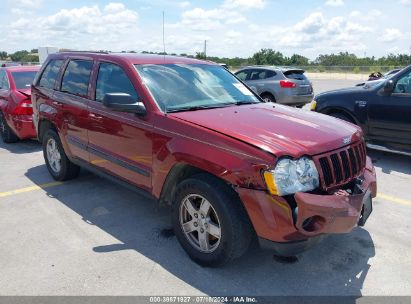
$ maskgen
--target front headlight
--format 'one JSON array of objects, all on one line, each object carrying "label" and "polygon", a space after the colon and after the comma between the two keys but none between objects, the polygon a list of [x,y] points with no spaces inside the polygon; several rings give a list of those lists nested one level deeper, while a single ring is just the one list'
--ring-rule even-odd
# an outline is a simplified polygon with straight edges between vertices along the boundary
[{"label": "front headlight", "polygon": [[287,159],[281,159],[277,164],[274,170],[264,172],[264,177],[270,194],[282,196],[296,193],[297,192],[307,192],[316,189],[319,185],[319,175],[314,163],[309,157],[303,157],[297,160]]},{"label": "front headlight", "polygon": [[316,109],[317,103],[315,99],[313,99],[311,103],[311,111],[315,111]]}]

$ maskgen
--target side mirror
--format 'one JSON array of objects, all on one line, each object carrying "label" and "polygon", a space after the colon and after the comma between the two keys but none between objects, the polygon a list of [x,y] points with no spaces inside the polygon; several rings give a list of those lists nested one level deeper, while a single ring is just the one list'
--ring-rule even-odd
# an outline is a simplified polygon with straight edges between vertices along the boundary
[{"label": "side mirror", "polygon": [[140,101],[135,101],[129,94],[123,93],[108,93],[104,95],[102,103],[105,107],[114,111],[134,113],[140,116],[145,116],[147,112],[144,104]]},{"label": "side mirror", "polygon": [[389,80],[387,80],[384,84],[384,85],[383,89],[384,93],[389,94],[391,94],[394,90],[395,85],[393,80],[391,79]]}]

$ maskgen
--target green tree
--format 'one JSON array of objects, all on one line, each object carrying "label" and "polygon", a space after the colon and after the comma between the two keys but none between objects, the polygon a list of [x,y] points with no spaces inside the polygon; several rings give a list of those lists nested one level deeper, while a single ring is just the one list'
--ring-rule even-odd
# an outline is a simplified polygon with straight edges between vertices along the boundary
[{"label": "green tree", "polygon": [[285,59],[282,53],[275,51],[271,49],[261,49],[260,51],[256,53],[251,57],[251,61],[253,64],[260,65],[284,65],[285,63]]},{"label": "green tree", "polygon": [[20,50],[22,51],[18,51],[12,54],[10,54],[10,56],[11,60],[15,62],[19,62],[23,60],[21,59],[29,54],[29,52],[25,50]]},{"label": "green tree", "polygon": [[8,56],[7,52],[3,51],[0,51],[0,59],[3,60],[7,59],[8,57]]},{"label": "green tree", "polygon": [[286,65],[291,66],[308,66],[309,64],[309,60],[308,58],[301,55],[295,54],[294,54],[289,58],[287,58],[286,63]]}]

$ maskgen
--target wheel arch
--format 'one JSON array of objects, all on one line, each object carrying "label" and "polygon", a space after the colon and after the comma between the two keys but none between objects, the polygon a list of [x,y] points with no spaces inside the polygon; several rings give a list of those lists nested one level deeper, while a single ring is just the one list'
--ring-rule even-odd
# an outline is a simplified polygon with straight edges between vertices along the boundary
[{"label": "wheel arch", "polygon": [[50,120],[46,118],[43,118],[39,121],[38,126],[38,138],[39,142],[42,142],[44,135],[47,131],[47,130],[51,129],[55,131],[58,135],[58,130],[55,124]]},{"label": "wheel arch", "polygon": [[167,175],[162,187],[159,199],[161,203],[171,205],[178,184],[184,180],[189,178],[195,175],[202,174],[207,174],[216,178],[222,182],[229,185],[229,182],[205,170],[187,163],[176,163],[171,169]]},{"label": "wheel arch", "polygon": [[342,114],[348,117],[351,121],[353,123],[357,125],[360,125],[358,120],[353,113],[343,108],[337,107],[328,107],[330,108],[325,108],[320,111],[320,113],[328,115],[330,115],[334,113]]},{"label": "wheel arch", "polygon": [[273,92],[265,90],[266,91],[264,91],[259,95],[262,97],[265,95],[269,95],[273,97],[275,101],[277,101],[277,97],[276,96]]}]

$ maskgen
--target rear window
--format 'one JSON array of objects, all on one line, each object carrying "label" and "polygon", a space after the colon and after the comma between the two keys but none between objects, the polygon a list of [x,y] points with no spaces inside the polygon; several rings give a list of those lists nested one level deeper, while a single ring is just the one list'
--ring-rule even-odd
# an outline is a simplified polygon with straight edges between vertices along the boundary
[{"label": "rear window", "polygon": [[61,87],[61,91],[64,92],[76,95],[83,97],[87,96],[89,81],[93,64],[93,61],[83,60],[71,60],[68,65],[65,71],[63,78]]},{"label": "rear window", "polygon": [[63,60],[51,60],[48,64],[43,73],[40,79],[39,86],[45,88],[54,89],[54,88],[59,71],[61,66],[63,62]]},{"label": "rear window", "polygon": [[16,88],[19,89],[29,89],[37,73],[37,71],[22,71],[20,72],[13,72],[11,73],[15,83]]},{"label": "rear window", "polygon": [[284,74],[286,78],[297,80],[307,80],[306,76],[304,75],[304,71],[300,70],[291,70],[283,73]]}]

